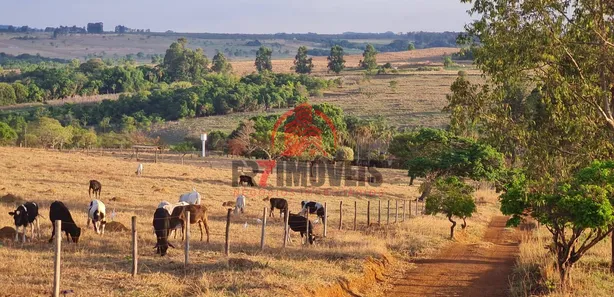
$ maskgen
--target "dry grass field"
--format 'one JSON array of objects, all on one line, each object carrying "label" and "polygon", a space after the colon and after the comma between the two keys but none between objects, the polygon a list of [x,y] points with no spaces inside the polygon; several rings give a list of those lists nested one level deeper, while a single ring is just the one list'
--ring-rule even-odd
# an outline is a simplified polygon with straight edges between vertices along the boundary
[{"label": "dry grass field", "polygon": [[[223,201],[234,200],[237,188],[231,187],[231,170],[204,166],[146,163],[143,177],[134,177],[136,162],[117,157],[16,148],[0,148],[0,198],[10,193],[41,204],[43,238],[22,245],[4,238],[0,247],[0,281],[3,285],[0,296],[22,296],[24,284],[28,287],[28,296],[49,296],[52,287],[53,271],[53,246],[47,243],[52,228],[48,218],[48,207],[53,200],[61,200],[69,207],[77,224],[83,229],[79,245],[63,243],[62,260],[62,290],[73,290],[75,296],[348,296],[347,291],[366,296],[379,296],[387,284],[375,280],[384,278],[383,273],[399,273],[412,267],[399,261],[417,257],[426,257],[448,242],[449,222],[443,217],[414,216],[403,223],[365,229],[367,200],[372,201],[371,212],[375,219],[377,199],[394,202],[417,197],[417,187],[407,187],[407,179],[402,171],[383,170],[384,184],[375,190],[375,195],[341,193],[347,187],[323,187],[330,192],[304,192],[302,188],[277,188],[273,185],[248,193],[247,214],[233,217],[231,225],[230,257],[224,257],[223,248],[226,209],[222,205]],[[203,194],[203,204],[208,206],[211,231],[211,243],[198,242],[198,231],[192,230],[191,263],[186,270],[183,266],[183,253],[180,248],[171,249],[167,257],[156,256],[153,249],[155,242],[151,222],[155,208],[161,200],[176,201],[181,193],[188,192],[193,186]],[[301,246],[296,236],[285,250],[281,249],[283,228],[279,217],[271,219],[266,229],[266,249],[262,253],[259,248],[261,226],[257,221],[267,203],[262,201],[263,195],[272,194],[288,198],[291,212],[299,211],[301,200],[309,199],[327,203],[329,207],[329,235],[314,246]],[[114,221],[130,227],[130,216],[138,216],[140,276],[130,277],[130,232],[108,232],[103,236],[96,235],[92,229],[86,229],[87,188],[89,179],[96,179],[102,182],[102,201],[106,203],[108,215],[115,210]],[[478,241],[491,216],[497,213],[496,196],[488,191],[477,191],[479,213],[469,220],[468,230],[459,233],[457,241]],[[7,214],[19,202],[3,199],[0,203],[0,226],[12,226],[12,218]],[[339,200],[344,202],[344,230],[337,230]],[[352,227],[354,200],[358,203],[358,231],[345,230]],[[315,232],[320,235],[323,227],[318,223]],[[171,240],[175,245],[180,246],[180,240]]]}]

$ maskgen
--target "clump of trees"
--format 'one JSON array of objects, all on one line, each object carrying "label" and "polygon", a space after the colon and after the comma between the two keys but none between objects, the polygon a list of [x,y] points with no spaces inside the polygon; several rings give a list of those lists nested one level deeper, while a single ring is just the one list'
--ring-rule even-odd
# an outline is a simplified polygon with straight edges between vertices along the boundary
[{"label": "clump of trees", "polygon": [[268,71],[272,71],[272,63],[271,61],[272,51],[269,47],[261,46],[257,52],[256,55],[255,65],[258,72]]},{"label": "clump of trees", "polygon": [[376,68],[377,68],[377,63],[376,58],[377,52],[374,47],[370,44],[369,43],[363,53],[363,58],[359,63],[359,67],[360,67],[367,70],[372,70]]},{"label": "clump of trees", "polygon": [[232,66],[223,53],[219,52],[213,57],[212,63],[211,70],[217,73],[221,73],[225,74],[233,72],[232,71]]},{"label": "clump of trees", "polygon": [[172,43],[169,49],[167,49],[163,63],[159,66],[165,73],[164,77],[166,82],[185,81],[194,81],[202,77],[209,72],[209,61],[201,48],[194,50],[186,47],[187,43],[187,39],[183,38],[179,38],[176,42]]},{"label": "clump of trees", "polygon": [[329,71],[332,71],[338,74],[345,68],[344,52],[342,47],[338,45],[336,45],[331,48],[330,53],[327,59],[328,61],[328,67]]},{"label": "clump of trees", "polygon": [[294,66],[296,73],[303,74],[310,74],[314,66],[312,60],[314,60],[306,55],[308,51],[306,46],[301,46],[298,50],[297,54],[294,61]]}]

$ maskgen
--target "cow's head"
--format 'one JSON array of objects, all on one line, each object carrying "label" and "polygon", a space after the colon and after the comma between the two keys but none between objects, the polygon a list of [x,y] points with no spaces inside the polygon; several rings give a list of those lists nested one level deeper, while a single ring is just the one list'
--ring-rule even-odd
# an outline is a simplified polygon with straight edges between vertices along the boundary
[{"label": "cow's head", "polygon": [[81,228],[80,227],[76,227],[74,231],[70,234],[73,242],[76,243],[78,243],[80,236],[81,232]]},{"label": "cow's head", "polygon": [[20,205],[16,210],[12,212],[9,212],[9,215],[13,216],[15,225],[17,226],[27,224],[27,211],[24,205]]}]

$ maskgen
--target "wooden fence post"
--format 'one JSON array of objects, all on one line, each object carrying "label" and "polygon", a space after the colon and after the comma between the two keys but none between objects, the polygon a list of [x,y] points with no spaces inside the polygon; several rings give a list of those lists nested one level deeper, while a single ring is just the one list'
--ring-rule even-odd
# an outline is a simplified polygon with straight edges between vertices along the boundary
[{"label": "wooden fence post", "polygon": [[227,212],[226,224],[225,243],[225,255],[228,256],[229,254],[229,239],[230,225],[230,221],[231,213],[232,209],[228,209]]},{"label": "wooden fence post", "polygon": [[356,224],[357,220],[357,201],[354,201],[354,218],[353,225],[353,229],[355,232],[357,228]]},{"label": "wooden fence post", "polygon": [[189,264],[189,252],[190,232],[190,219],[191,215],[190,211],[187,211],[186,214],[185,230],[185,244],[184,249],[185,247],[184,254],[184,267],[187,267]]},{"label": "wooden fence post", "polygon": [[394,223],[396,224],[398,222],[399,216],[399,200],[394,200]]},{"label": "wooden fence post", "polygon": [[133,215],[131,219],[132,223],[132,275],[134,278],[137,274],[138,268],[138,248],[137,231],[136,227],[137,223],[137,217]]},{"label": "wooden fence post", "polygon": [[260,247],[262,252],[264,250],[265,242],[265,231],[267,216],[267,207],[264,207],[263,214],[262,224],[261,239]]},{"label": "wooden fence post", "polygon": [[368,201],[367,214],[367,226],[370,227],[370,201]]},{"label": "wooden fence post", "polygon": [[62,236],[61,225],[61,220],[55,220],[55,246],[54,269],[54,278],[53,297],[59,297],[60,290],[61,258],[61,240]]},{"label": "wooden fence post", "polygon": [[390,224],[390,200],[387,200],[387,222],[385,223]]},{"label": "wooden fence post", "polygon": [[405,222],[406,214],[406,200],[404,200],[403,203],[402,221]]},{"label": "wooden fence post", "polygon": [[309,207],[306,212],[306,240],[305,244],[309,244],[308,243],[310,237],[309,236],[309,230],[310,232],[309,227],[310,222],[309,219]]},{"label": "wooden fence post", "polygon": [[418,216],[418,199],[416,199],[415,202],[415,215]]},{"label": "wooden fence post", "polygon": [[327,204],[328,203],[324,202],[324,212],[323,229],[323,237],[326,237],[327,235],[327,223],[328,219],[327,212]]},{"label": "wooden fence post", "polygon": [[381,225],[381,200],[382,199],[378,200],[378,225]]},{"label": "wooden fence post", "polygon": [[342,230],[342,222],[343,214],[342,209],[343,201],[340,201],[340,210],[339,225],[338,229],[341,230]]},{"label": "wooden fence post", "polygon": [[284,233],[283,244],[283,248],[287,247],[288,235],[289,232],[288,227],[289,213],[289,209],[286,209],[284,216]]}]

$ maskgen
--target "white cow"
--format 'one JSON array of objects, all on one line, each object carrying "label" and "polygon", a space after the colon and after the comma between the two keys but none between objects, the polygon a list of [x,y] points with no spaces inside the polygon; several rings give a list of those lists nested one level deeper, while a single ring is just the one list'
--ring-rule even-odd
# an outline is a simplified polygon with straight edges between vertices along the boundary
[{"label": "white cow", "polygon": [[236,199],[235,207],[234,212],[236,214],[240,213],[238,212],[244,213],[246,206],[246,197],[242,194],[240,194]]},{"label": "white cow", "polygon": [[143,165],[144,164],[140,163],[139,164],[137,167],[136,174],[137,176],[141,176],[143,171]]},{"label": "white cow", "polygon": [[106,223],[106,211],[105,206],[103,202],[99,200],[91,200],[88,211],[88,218],[87,225],[89,228],[90,221],[93,223],[94,229],[97,234],[104,234],[104,231]]},{"label": "white cow", "polygon": [[181,202],[185,202],[192,205],[200,205],[201,203],[201,195],[193,188],[192,192],[187,193],[180,195],[180,197],[179,201]]}]

